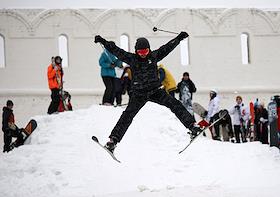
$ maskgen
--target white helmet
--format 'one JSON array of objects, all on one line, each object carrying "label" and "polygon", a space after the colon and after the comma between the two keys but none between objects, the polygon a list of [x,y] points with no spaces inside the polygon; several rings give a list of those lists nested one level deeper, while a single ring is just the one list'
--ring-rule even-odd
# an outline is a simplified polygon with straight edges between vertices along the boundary
[{"label": "white helmet", "polygon": [[216,89],[212,89],[211,88],[210,93],[217,94],[218,94],[218,91]]}]

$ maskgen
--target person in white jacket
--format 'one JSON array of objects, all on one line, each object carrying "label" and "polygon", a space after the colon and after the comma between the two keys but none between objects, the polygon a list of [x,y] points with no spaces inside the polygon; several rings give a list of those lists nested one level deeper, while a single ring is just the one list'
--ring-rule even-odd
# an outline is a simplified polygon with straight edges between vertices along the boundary
[{"label": "person in white jacket", "polygon": [[[210,100],[208,106],[208,111],[206,113],[206,119],[210,124],[215,121],[215,120],[219,118],[220,104],[220,100],[217,94],[217,90],[213,89],[209,92]],[[215,124],[214,126],[215,132],[212,131],[212,135],[213,139],[219,140],[220,139],[219,124]]]},{"label": "person in white jacket", "polygon": [[240,143],[240,134],[241,136],[242,142],[247,142],[246,137],[246,123],[249,119],[250,113],[249,108],[243,104],[241,96],[237,96],[236,99],[236,105],[232,107],[229,111],[229,112],[232,117],[232,124],[233,124],[236,141],[236,143]]}]

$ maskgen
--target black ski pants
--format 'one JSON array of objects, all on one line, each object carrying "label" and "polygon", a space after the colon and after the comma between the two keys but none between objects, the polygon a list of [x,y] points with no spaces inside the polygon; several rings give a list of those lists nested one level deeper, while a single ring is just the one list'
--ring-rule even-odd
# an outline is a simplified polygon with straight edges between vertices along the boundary
[{"label": "black ski pants", "polygon": [[48,114],[51,114],[58,111],[58,109],[60,101],[60,95],[59,91],[61,91],[57,88],[53,88],[55,89],[51,89],[51,99],[52,99],[50,104],[48,108]]},{"label": "black ski pants", "polygon": [[19,145],[23,144],[23,136],[18,128],[15,129],[17,130],[8,129],[5,131],[4,132],[4,150],[2,151],[8,151],[6,152],[10,151],[10,146],[12,141],[12,137],[16,137],[17,138],[16,140],[16,144]]},{"label": "black ski pants", "polygon": [[58,109],[60,98],[59,89],[57,88],[51,89],[52,92],[51,97],[52,100],[48,109],[48,114],[51,114],[58,111]]},{"label": "black ski pants", "polygon": [[234,131],[235,135],[236,143],[240,143],[240,136],[241,134],[241,138],[242,142],[246,142],[247,141],[246,138],[246,134],[244,126],[238,125],[234,125]]},{"label": "black ski pants", "polygon": [[122,86],[121,79],[119,78],[115,78],[114,81],[114,97],[113,104],[115,99],[116,100],[116,104],[119,105],[121,105],[122,101]]},{"label": "black ski pants", "polygon": [[114,79],[116,78],[107,76],[102,76],[102,79],[105,86],[105,90],[103,95],[102,104],[107,103],[113,104],[114,98]]},{"label": "black ski pants", "polygon": [[193,117],[177,99],[171,96],[163,89],[158,89],[151,92],[147,92],[140,94],[138,94],[135,92],[132,93],[127,107],[121,116],[117,123],[113,129],[109,138],[112,138],[119,143],[125,134],[133,119],[142,107],[149,101],[157,103],[165,106],[171,110],[182,123],[186,128],[189,128],[191,124],[193,124],[195,121]]}]

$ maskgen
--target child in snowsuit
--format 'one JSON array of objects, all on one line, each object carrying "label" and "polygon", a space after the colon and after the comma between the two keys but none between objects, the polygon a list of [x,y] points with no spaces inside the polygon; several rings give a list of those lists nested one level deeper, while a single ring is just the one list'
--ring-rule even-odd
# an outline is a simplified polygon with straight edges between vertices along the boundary
[{"label": "child in snowsuit", "polygon": [[6,105],[7,106],[3,107],[2,121],[2,130],[4,133],[4,147],[3,152],[9,152],[12,148],[10,147],[12,142],[12,137],[16,137],[15,145],[16,147],[22,145],[23,143],[23,136],[20,131],[20,130],[15,124],[15,120],[12,108],[13,108],[13,102],[10,100],[8,100]]},{"label": "child in snowsuit", "polygon": [[148,40],[143,37],[137,39],[135,46],[135,53],[127,52],[116,46],[114,42],[106,40],[99,35],[95,36],[95,43],[100,43],[104,45],[104,47],[120,60],[130,65],[132,73],[131,94],[128,105],[110,134],[110,141],[106,143],[105,147],[110,151],[113,152],[118,142],[120,142],[134,118],[141,108],[149,101],[151,101],[167,107],[173,112],[186,128],[189,128],[194,136],[202,130],[195,124],[193,116],[185,109],[181,102],[169,95],[165,90],[160,88],[161,86],[158,75],[157,63],[169,54],[180,42],[182,40],[188,37],[187,32],[181,32],[178,36],[156,50],[152,51]]},{"label": "child in snowsuit", "polygon": [[127,93],[130,97],[131,83],[132,77],[131,70],[130,66],[126,66],[124,69],[123,73],[121,77],[122,85],[122,94],[125,95],[126,91]]}]

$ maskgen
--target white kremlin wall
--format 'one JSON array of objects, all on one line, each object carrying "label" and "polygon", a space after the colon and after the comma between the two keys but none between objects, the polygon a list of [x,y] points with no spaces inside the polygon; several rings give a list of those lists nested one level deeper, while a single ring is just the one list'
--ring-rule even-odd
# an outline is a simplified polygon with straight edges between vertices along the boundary
[{"label": "white kremlin wall", "polygon": [[[190,36],[188,40],[189,65],[182,65],[180,47],[176,48],[172,53],[161,62],[171,71],[178,83],[184,71],[188,71],[198,90],[193,99],[207,106],[209,90],[214,88],[218,90],[222,100],[222,107],[227,108],[234,104],[236,95],[239,94],[243,96],[245,103],[258,98],[268,103],[271,95],[280,94],[280,82],[279,78],[280,68],[280,11],[253,9],[212,9],[74,9],[0,9],[0,35],[4,41],[5,65],[0,65],[0,105],[4,106],[7,99],[12,99],[15,104],[15,114],[20,127],[24,125],[31,116],[46,113],[50,100],[50,92],[47,85],[47,77],[46,73],[51,57],[59,54],[58,38],[62,35],[67,38],[68,66],[64,68],[65,76],[65,89],[69,91],[72,96],[72,102],[74,109],[85,108],[93,104],[100,103],[104,87],[100,74],[100,68],[98,64],[98,60],[102,50],[101,46],[93,42],[93,37],[98,34],[120,45],[120,37],[124,35],[128,36],[129,44],[129,50],[133,52],[136,38],[144,36],[149,39],[152,49],[156,49],[177,35],[151,30],[155,26],[160,29],[178,32],[187,31]],[[249,64],[242,64],[241,38],[242,33],[248,34]]]}]

